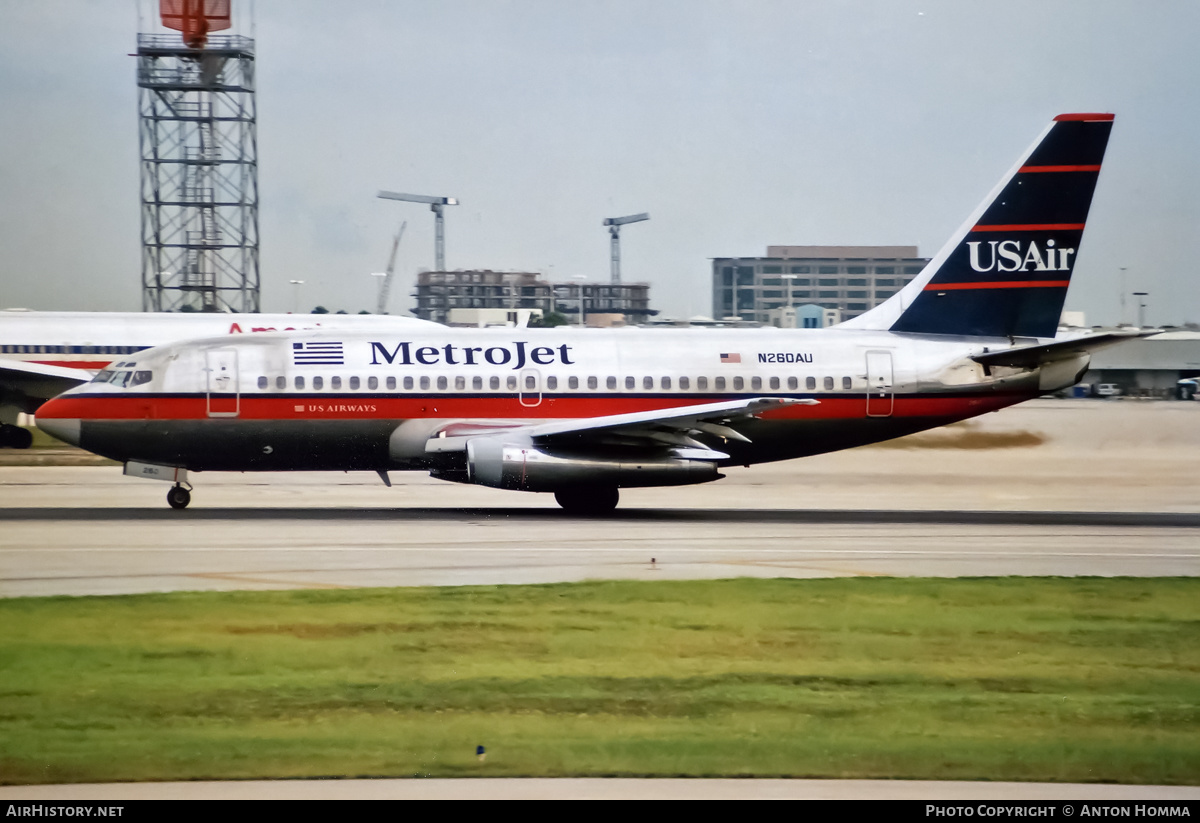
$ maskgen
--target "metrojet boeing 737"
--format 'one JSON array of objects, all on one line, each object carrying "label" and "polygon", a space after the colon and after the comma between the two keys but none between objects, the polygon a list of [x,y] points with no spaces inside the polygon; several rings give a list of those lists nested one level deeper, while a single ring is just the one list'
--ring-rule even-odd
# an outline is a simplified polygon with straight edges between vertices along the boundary
[{"label": "metrojet boeing 737", "polygon": [[972,417],[1073,385],[1088,367],[1090,352],[1128,338],[1117,333],[1053,340],[1112,124],[1112,114],[1060,114],[916,279],[882,305],[832,329],[677,330],[477,329],[417,328],[388,334],[375,331],[271,334],[206,340],[159,348],[117,361],[92,381],[44,404],[36,423],[54,436],[126,463],[126,474],[174,481],[167,502],[180,509],[190,501],[187,471],[370,470],[389,483],[388,470],[426,470],[441,479],[521,491],[552,492],[568,511],[603,512],[617,505],[619,488],[703,483],[721,478],[721,467],[796,458],[881,441]]}]

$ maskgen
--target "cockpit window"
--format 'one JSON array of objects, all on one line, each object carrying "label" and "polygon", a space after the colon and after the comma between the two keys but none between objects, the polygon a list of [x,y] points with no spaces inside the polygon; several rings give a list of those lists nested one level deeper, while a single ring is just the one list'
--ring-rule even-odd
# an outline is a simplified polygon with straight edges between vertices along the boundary
[{"label": "cockpit window", "polygon": [[122,387],[126,386],[132,373],[129,371],[117,371],[110,381],[114,385]]},{"label": "cockpit window", "polygon": [[144,384],[149,382],[152,378],[152,372],[149,370],[139,370],[134,372],[129,384],[130,387]]},{"label": "cockpit window", "polygon": [[96,383],[104,383],[109,381],[114,374],[114,371],[105,369],[107,370],[102,370],[95,376],[91,382]]}]

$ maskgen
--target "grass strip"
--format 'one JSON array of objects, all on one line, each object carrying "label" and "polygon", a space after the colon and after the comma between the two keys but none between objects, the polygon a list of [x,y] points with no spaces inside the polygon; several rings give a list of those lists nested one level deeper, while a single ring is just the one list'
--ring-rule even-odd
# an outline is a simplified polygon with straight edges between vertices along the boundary
[{"label": "grass strip", "polygon": [[112,597],[7,599],[0,603],[0,781],[7,783],[349,776],[757,776],[1019,780],[1188,784],[1200,782],[1200,585],[1196,578],[865,579],[602,582],[551,585],[167,594]]}]

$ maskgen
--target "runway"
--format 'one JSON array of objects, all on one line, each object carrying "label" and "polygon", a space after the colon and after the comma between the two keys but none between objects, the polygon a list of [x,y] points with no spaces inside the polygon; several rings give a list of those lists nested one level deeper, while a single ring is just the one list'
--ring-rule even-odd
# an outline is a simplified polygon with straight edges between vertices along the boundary
[{"label": "runway", "polygon": [[[737,577],[1078,575],[1191,576],[1200,568],[1200,404],[1039,401],[959,426],[906,438],[908,448],[870,448],[729,471],[725,481],[693,487],[627,490],[614,517],[594,519],[568,517],[547,497],[444,483],[419,474],[393,474],[393,489],[368,474],[196,474],[192,508],[169,510],[162,499],[168,485],[123,477],[117,467],[0,467],[0,596],[95,595],[159,591],[536,583],[601,579],[669,579]],[[1034,446],[990,447],[1008,438]]]},{"label": "runway", "polygon": [[551,509],[208,509],[180,513],[163,509],[88,509],[30,508],[0,510],[0,595],[111,594],[157,591],[534,583],[604,579],[682,579],[740,577],[1079,575],[1173,576],[1194,574],[1200,566],[1200,514],[1112,513],[713,510],[657,509],[631,511],[602,521],[571,518]]}]

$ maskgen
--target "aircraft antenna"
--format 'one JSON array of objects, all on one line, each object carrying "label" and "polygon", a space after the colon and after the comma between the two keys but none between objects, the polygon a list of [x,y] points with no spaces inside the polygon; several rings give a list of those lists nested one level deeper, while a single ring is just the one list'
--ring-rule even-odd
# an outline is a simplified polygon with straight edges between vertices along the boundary
[{"label": "aircraft antenna", "polygon": [[608,226],[611,239],[611,284],[621,284],[620,261],[620,248],[619,235],[620,227],[627,224],[645,221],[650,217],[647,212],[633,215],[604,219],[603,225]]}]

